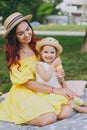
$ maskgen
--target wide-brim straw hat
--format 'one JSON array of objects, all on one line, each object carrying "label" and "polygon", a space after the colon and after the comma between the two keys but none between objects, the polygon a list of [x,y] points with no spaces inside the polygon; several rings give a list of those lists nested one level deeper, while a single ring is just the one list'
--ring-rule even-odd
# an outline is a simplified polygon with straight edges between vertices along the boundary
[{"label": "wide-brim straw hat", "polygon": [[6,38],[11,30],[18,24],[22,21],[25,20],[30,21],[32,17],[31,13],[30,15],[23,16],[21,13],[17,12],[16,12],[14,13],[7,17],[8,18],[4,21],[4,25],[6,29],[6,31],[4,35],[4,38]]},{"label": "wide-brim straw hat", "polygon": [[58,52],[58,54],[61,54],[63,50],[63,48],[59,43],[59,41],[54,38],[50,37],[46,37],[48,38],[43,38],[43,39],[37,42],[36,49],[40,54],[41,50],[40,51],[41,47],[42,47],[46,45],[50,45],[56,48]]}]

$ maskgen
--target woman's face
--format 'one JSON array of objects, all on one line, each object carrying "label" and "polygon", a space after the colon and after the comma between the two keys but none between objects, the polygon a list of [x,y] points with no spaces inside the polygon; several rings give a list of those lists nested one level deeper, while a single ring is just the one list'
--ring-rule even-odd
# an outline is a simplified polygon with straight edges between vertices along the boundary
[{"label": "woman's face", "polygon": [[46,45],[47,46],[43,46],[41,51],[41,55],[44,62],[48,63],[52,63],[55,59],[57,55],[57,53],[56,48],[52,46]]},{"label": "woman's face", "polygon": [[32,35],[32,31],[30,27],[26,21],[23,21],[19,24],[18,25],[16,29],[16,37],[18,40],[20,44],[25,45],[23,44],[27,44],[31,41]]}]

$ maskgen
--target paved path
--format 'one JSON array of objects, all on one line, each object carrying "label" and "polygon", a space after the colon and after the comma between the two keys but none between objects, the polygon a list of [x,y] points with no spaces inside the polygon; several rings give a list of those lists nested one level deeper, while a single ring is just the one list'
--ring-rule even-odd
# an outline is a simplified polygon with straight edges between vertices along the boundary
[{"label": "paved path", "polygon": [[[73,31],[35,31],[35,34],[42,35],[59,35],[72,36],[84,36],[85,34],[85,32],[81,32]],[[6,32],[4,31],[0,30],[0,34],[4,34]]]},{"label": "paved path", "polygon": [[72,36],[84,36],[85,34],[85,32],[81,32],[71,31],[35,31],[36,34],[43,35],[43,34],[46,35],[59,35]]}]

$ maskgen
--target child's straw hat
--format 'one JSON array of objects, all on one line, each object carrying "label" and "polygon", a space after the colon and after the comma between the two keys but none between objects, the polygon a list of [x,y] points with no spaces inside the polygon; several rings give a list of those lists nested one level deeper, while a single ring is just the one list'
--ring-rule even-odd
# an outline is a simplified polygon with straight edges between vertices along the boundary
[{"label": "child's straw hat", "polygon": [[63,49],[63,48],[59,43],[59,41],[54,38],[50,37],[46,37],[48,38],[43,38],[42,40],[38,41],[36,46],[36,50],[40,53],[41,46],[42,47],[46,45],[49,45],[54,47],[58,50],[58,54],[62,53]]}]

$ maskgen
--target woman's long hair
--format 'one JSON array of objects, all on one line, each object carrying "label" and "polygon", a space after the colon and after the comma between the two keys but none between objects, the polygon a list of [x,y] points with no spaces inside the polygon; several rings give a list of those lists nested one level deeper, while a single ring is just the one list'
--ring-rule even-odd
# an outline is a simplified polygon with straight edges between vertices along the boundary
[{"label": "woman's long hair", "polygon": [[[20,46],[20,44],[16,38],[16,30],[17,26],[13,28],[10,32],[6,38],[5,51],[6,55],[7,63],[8,70],[11,70],[11,66],[14,64],[18,64],[18,69],[20,66],[20,62],[19,64],[20,57],[19,52]],[[40,39],[38,38],[36,38],[34,34],[33,30],[30,24],[26,21],[29,25],[32,30],[32,38],[30,43],[29,44],[29,45],[34,52],[37,57],[38,54],[35,48],[36,46],[36,41]]]}]

